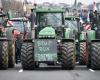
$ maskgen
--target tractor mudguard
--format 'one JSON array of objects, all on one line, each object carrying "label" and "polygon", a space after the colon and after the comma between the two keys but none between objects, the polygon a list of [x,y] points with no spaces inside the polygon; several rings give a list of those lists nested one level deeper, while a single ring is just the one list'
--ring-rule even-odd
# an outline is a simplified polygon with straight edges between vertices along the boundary
[{"label": "tractor mudguard", "polygon": [[97,40],[91,40],[91,42],[100,42],[100,39],[95,39]]},{"label": "tractor mudguard", "polygon": [[73,39],[63,39],[61,40],[62,44],[64,42],[75,42],[75,40]]},{"label": "tractor mudguard", "polygon": [[9,40],[5,37],[0,37],[0,41],[7,41]]},{"label": "tractor mudguard", "polygon": [[23,42],[33,42],[33,40],[31,39],[24,39]]},{"label": "tractor mudguard", "polygon": [[86,42],[86,40],[80,40],[80,42]]}]

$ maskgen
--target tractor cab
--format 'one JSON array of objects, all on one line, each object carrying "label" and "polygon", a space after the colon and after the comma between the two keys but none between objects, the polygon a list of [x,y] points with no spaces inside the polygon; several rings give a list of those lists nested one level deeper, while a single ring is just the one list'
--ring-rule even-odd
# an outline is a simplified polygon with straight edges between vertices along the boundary
[{"label": "tractor cab", "polygon": [[78,26],[77,26],[79,21],[79,17],[71,16],[67,16],[69,17],[65,17],[65,23],[66,27],[70,28],[78,32]]},{"label": "tractor cab", "polygon": [[38,36],[38,38],[41,38],[42,36],[46,37],[44,36],[49,37],[47,36],[55,37],[56,32],[55,34],[55,32],[59,30],[59,32],[57,32],[58,35],[60,31],[60,34],[62,29],[62,28],[64,24],[64,15],[63,17],[64,10],[63,9],[53,8],[39,8],[35,10],[36,14],[36,25],[38,25],[37,30],[38,34],[37,32]]},{"label": "tractor cab", "polygon": [[[86,30],[87,36],[87,38],[88,42],[97,41],[98,42],[100,38],[100,12],[98,11],[92,12],[94,11],[90,11],[89,17],[89,21],[91,22],[89,22],[91,26],[91,29],[89,31],[88,29]],[[87,27],[89,27],[88,25]]]},{"label": "tractor cab", "polygon": [[8,27],[12,27],[16,29],[22,33],[23,35],[25,31],[25,30],[29,28],[27,26],[28,20],[25,19],[21,17],[22,18],[12,18],[8,20],[7,21],[6,27],[7,26]]},{"label": "tractor cab", "polygon": [[94,11],[96,12],[90,12],[89,16],[90,22],[92,25],[92,29],[95,30],[96,28],[100,28],[100,22],[99,24],[100,20],[100,12]]},{"label": "tractor cab", "polygon": [[72,16],[69,16],[65,17],[65,27],[70,28],[72,31],[75,38],[76,39],[78,39],[78,34],[76,33],[78,33],[80,29],[80,24],[79,26],[80,21],[79,23],[79,17]]},{"label": "tractor cab", "polygon": [[[94,30],[96,34],[95,33],[96,39],[100,39],[100,12],[96,11],[91,13],[90,14],[89,18],[90,16],[90,22],[92,26],[92,30]],[[92,16],[91,17],[91,15],[92,15]]]}]

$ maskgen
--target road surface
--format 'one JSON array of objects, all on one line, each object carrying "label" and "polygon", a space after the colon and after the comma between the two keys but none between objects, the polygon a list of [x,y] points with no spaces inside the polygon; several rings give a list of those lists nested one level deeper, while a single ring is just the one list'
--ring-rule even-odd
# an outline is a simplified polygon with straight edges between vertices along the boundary
[{"label": "road surface", "polygon": [[[100,80],[100,70],[94,71],[96,70],[88,69],[87,70],[86,66],[79,66],[78,64],[74,70],[63,70],[59,67],[49,67],[43,66],[39,69],[34,70],[32,71],[26,70],[22,70],[21,65],[19,64],[17,65],[16,66],[16,67],[12,69],[11,68],[7,70],[0,70],[0,80]],[[46,68],[43,68],[44,67]]]}]

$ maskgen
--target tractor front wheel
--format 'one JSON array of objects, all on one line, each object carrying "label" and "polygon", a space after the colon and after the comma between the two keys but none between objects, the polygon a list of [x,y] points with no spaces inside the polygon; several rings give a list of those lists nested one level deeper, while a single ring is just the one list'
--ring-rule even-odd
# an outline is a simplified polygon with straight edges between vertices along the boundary
[{"label": "tractor front wheel", "polygon": [[8,43],[9,47],[8,49],[9,49],[8,55],[9,59],[8,61],[10,62],[8,62],[9,64],[8,63],[9,68],[13,68],[15,65],[15,45],[13,41],[9,41]]},{"label": "tractor front wheel", "polygon": [[86,63],[86,42],[80,42],[80,51],[79,64],[81,65],[85,65]]},{"label": "tractor front wheel", "polygon": [[62,54],[61,58],[62,68],[65,69],[69,69],[69,70],[74,68],[75,66],[75,46],[74,42],[64,42],[62,45]]},{"label": "tractor front wheel", "polygon": [[100,69],[100,42],[92,42],[91,47],[91,68],[94,69]]},{"label": "tractor front wheel", "polygon": [[34,60],[34,51],[33,44],[28,42],[22,44],[21,53],[21,60],[22,68],[26,70],[33,70],[35,65]]},{"label": "tractor front wheel", "polygon": [[7,69],[8,67],[8,42],[6,41],[0,41],[0,69]]}]

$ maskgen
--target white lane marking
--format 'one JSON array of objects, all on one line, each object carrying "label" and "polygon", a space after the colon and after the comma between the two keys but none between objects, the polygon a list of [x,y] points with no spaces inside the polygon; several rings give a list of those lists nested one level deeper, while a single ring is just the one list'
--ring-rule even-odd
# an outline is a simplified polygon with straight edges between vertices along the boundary
[{"label": "white lane marking", "polygon": [[96,71],[92,69],[88,69],[92,72],[94,72]]},{"label": "white lane marking", "polygon": [[20,69],[19,71],[20,73],[23,72],[23,69]]}]

